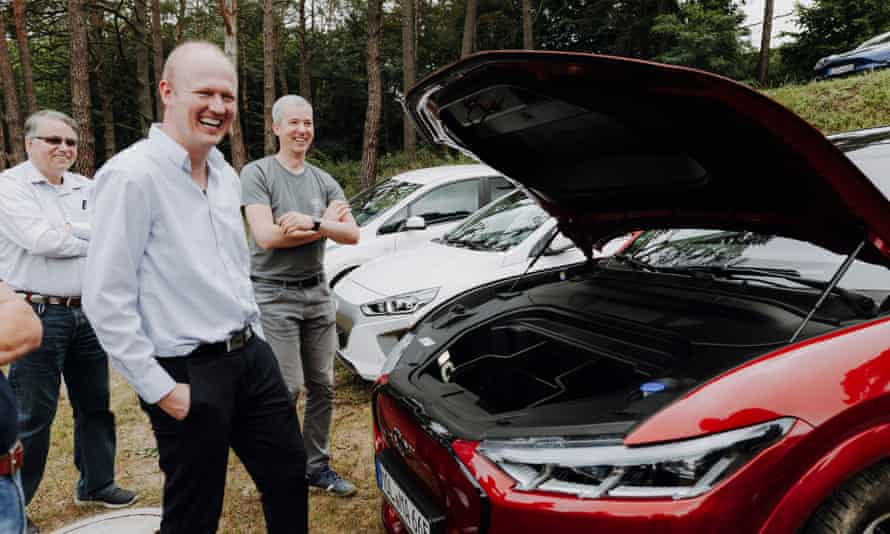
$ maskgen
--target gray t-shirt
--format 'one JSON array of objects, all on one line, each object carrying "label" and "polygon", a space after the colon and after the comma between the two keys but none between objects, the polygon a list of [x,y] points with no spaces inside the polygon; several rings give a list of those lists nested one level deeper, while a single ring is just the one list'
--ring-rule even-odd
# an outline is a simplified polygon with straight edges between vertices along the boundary
[{"label": "gray t-shirt", "polygon": [[[288,170],[272,155],[250,163],[242,169],[240,177],[242,185],[242,205],[260,204],[269,206],[275,219],[288,212],[293,211],[320,218],[329,204],[335,200],[345,200],[344,191],[331,175],[306,162],[303,173],[295,174]],[[295,281],[323,272],[325,238],[304,245],[288,248],[262,249],[251,235],[249,239],[251,254],[251,274],[260,278],[285,281]]]}]

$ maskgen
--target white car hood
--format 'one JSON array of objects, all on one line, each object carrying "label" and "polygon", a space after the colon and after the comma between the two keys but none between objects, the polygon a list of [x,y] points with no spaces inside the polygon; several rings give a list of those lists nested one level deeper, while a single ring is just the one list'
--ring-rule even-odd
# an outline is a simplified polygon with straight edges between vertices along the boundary
[{"label": "white car hood", "polygon": [[460,285],[463,280],[479,280],[479,272],[490,272],[499,269],[503,262],[504,254],[499,252],[470,250],[437,243],[428,243],[414,249],[369,262],[351,273],[349,279],[367,289],[383,296],[391,296],[432,287],[440,287]]}]

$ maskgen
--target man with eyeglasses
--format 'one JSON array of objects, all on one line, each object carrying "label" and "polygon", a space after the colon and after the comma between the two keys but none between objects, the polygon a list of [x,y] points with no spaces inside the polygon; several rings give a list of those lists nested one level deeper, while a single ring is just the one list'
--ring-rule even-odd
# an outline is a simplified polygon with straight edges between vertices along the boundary
[{"label": "man with eyeglasses", "polygon": [[[25,141],[28,160],[0,174],[0,277],[35,309],[42,322],[44,334],[42,346],[11,365],[9,379],[18,402],[20,438],[27,452],[21,474],[26,503],[31,501],[43,477],[50,444],[50,428],[55,415],[63,376],[74,417],[74,462],[80,473],[74,500],[77,505],[100,505],[111,508],[125,507],[136,501],[137,495],[116,485],[114,471],[116,441],[114,416],[110,410],[108,359],[79,304],[89,242],[93,184],[88,178],[69,171],[77,156],[77,123],[59,111],[43,110],[30,115],[25,124]],[[38,532],[32,523],[28,532]]]}]

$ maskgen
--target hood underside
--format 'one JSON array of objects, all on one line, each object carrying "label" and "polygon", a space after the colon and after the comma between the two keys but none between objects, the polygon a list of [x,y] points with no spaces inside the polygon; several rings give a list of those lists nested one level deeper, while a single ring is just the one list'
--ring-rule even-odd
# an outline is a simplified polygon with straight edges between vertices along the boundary
[{"label": "hood underside", "polygon": [[890,264],[890,203],[848,158],[816,129],[768,97],[726,78],[691,69],[622,58],[572,53],[532,52],[490,52],[469,57],[426,78],[407,94],[408,108],[418,126],[431,140],[452,146],[470,154],[517,181],[560,221],[560,229],[588,253],[600,239],[639,229],[669,227],[725,228],[776,234],[812,242],[839,253],[848,253],[866,237],[870,244],[859,256],[867,262]]}]

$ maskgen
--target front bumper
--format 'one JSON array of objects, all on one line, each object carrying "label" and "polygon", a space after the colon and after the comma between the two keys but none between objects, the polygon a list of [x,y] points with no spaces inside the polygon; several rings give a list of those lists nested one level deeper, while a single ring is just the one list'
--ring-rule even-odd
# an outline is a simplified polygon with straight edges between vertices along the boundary
[{"label": "front bumper", "polygon": [[414,315],[391,315],[367,316],[362,313],[360,308],[361,304],[381,298],[381,296],[347,280],[341,282],[335,289],[335,296],[337,300],[337,312],[336,319],[340,340],[340,348],[337,352],[337,356],[342,359],[344,363],[365,380],[373,381],[379,377],[387,355],[405,332],[413,326],[415,319]]},{"label": "front bumper", "polygon": [[[481,525],[478,517],[461,517],[461,508],[443,500],[447,526],[474,524],[489,534],[524,532],[619,532],[623,534],[711,532],[748,534],[758,532],[765,534],[787,533],[790,522],[798,525],[799,515],[807,516],[809,512],[801,510],[783,510],[780,504],[792,484],[800,475],[797,469],[802,465],[794,460],[796,447],[812,429],[805,423],[799,420],[783,439],[760,453],[757,457],[709,492],[696,498],[674,500],[669,498],[625,499],[611,498],[585,499],[567,495],[525,492],[515,489],[516,482],[482,455],[476,452],[474,443],[455,440],[449,448],[466,468],[466,476],[478,484],[482,494],[489,496]],[[391,533],[409,533],[390,503],[383,497],[381,504],[381,516],[385,529]],[[417,427],[410,428],[402,418],[399,426],[405,435],[412,435]],[[450,486],[457,480],[447,481],[441,476],[443,485]],[[376,431],[380,433],[379,421],[375,421]],[[432,456],[422,455],[426,460]]]}]

